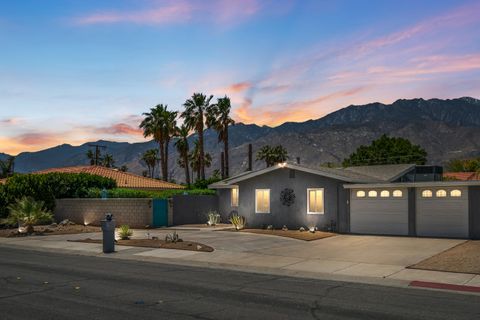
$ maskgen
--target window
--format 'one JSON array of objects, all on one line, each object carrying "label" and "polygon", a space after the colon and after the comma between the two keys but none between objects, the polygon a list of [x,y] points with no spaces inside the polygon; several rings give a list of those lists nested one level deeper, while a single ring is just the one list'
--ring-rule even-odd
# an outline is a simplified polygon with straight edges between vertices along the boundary
[{"label": "window", "polygon": [[256,189],[255,200],[255,209],[256,213],[270,213],[270,189]]},{"label": "window", "polygon": [[440,189],[441,190],[437,190],[436,193],[436,197],[446,197],[447,195],[447,194],[446,190]]},{"label": "window", "polygon": [[450,196],[453,197],[460,197],[462,196],[462,192],[460,190],[456,189],[454,191],[453,189],[450,193]]},{"label": "window", "polygon": [[368,193],[368,197],[377,197],[377,191],[373,190],[370,190]]},{"label": "window", "polygon": [[366,196],[366,195],[365,191],[361,190],[360,190],[356,192],[356,196],[359,198],[362,198]]},{"label": "window", "polygon": [[401,197],[403,196],[403,192],[400,190],[394,190],[393,193],[393,197]]},{"label": "window", "polygon": [[323,214],[324,212],[324,189],[320,188],[311,188],[307,189],[307,213],[310,214]]},{"label": "window", "polygon": [[425,198],[431,198],[432,196],[433,195],[431,190],[423,190],[422,193],[422,197]]},{"label": "window", "polygon": [[380,194],[380,197],[386,198],[384,197],[390,197],[390,192],[387,190],[382,190]]},{"label": "window", "polygon": [[232,188],[231,191],[231,206],[234,207],[238,207],[239,201],[239,191],[238,187],[236,188]]}]

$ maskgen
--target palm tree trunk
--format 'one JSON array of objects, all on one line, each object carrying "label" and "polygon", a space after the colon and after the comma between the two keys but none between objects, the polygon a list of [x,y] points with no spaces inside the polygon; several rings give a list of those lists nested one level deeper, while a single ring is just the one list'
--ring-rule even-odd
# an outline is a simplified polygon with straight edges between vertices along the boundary
[{"label": "palm tree trunk", "polygon": [[191,183],[190,178],[189,166],[188,157],[188,148],[187,150],[183,156],[185,167],[185,174],[187,186],[189,187]]},{"label": "palm tree trunk", "polygon": [[225,129],[224,151],[224,155],[225,171],[225,178],[228,178],[229,176],[229,145],[228,130],[228,126],[226,126]]},{"label": "palm tree trunk", "polygon": [[164,169],[165,151],[164,142],[162,139],[159,143],[160,159],[160,163],[163,179],[164,177]]},{"label": "palm tree trunk", "polygon": [[205,179],[205,168],[204,145],[203,127],[203,123],[202,126],[199,131],[198,133],[199,137],[199,151],[200,155],[199,163],[200,177],[201,179]]},{"label": "palm tree trunk", "polygon": [[168,181],[168,160],[169,156],[168,154],[169,150],[169,146],[170,138],[168,138],[166,139],[165,148],[165,156],[164,161],[165,161],[162,174],[163,175],[163,179],[164,181]]}]

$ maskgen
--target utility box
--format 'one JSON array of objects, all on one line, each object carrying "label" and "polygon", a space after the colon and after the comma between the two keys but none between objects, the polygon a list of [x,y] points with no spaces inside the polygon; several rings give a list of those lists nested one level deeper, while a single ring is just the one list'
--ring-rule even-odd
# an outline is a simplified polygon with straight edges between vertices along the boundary
[{"label": "utility box", "polygon": [[113,220],[113,215],[111,214],[107,214],[104,220],[101,220],[101,226],[103,237],[103,252],[106,253],[113,253],[115,250],[115,220]]}]

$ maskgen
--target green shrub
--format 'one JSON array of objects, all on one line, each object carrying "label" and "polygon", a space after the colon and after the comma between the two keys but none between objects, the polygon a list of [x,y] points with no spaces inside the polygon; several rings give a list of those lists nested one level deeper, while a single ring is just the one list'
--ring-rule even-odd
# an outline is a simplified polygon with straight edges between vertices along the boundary
[{"label": "green shrub", "polygon": [[[189,195],[211,195],[215,194],[215,190],[203,189],[194,189],[186,190],[182,189],[174,190],[148,191],[122,188],[117,188],[115,189],[107,190],[107,198],[145,198],[162,199],[166,199],[171,197],[175,195],[181,195],[185,193]],[[91,198],[101,198],[102,189],[94,188],[88,190],[86,197]]]},{"label": "green shrub", "polygon": [[119,237],[123,240],[129,240],[130,238],[133,234],[133,232],[128,225],[121,225],[119,229]]},{"label": "green shrub", "polygon": [[36,201],[31,197],[27,197],[25,196],[13,204],[9,205],[8,209],[10,211],[7,219],[10,224],[13,225],[17,223],[22,224],[26,227],[26,233],[33,233],[33,226],[41,222],[51,222],[53,218],[52,213],[44,208],[44,201]]},{"label": "green shrub", "polygon": [[108,189],[115,188],[116,184],[115,180],[95,175],[88,174],[56,173],[49,173],[47,174],[35,174],[15,175],[9,178],[3,187],[0,196],[0,207],[3,201],[7,205],[13,203],[24,196],[31,197],[36,200],[44,201],[46,210],[53,210],[55,205],[55,199],[64,198],[69,198],[86,197],[91,188],[104,188]]},{"label": "green shrub", "polygon": [[233,214],[230,219],[230,221],[235,228],[236,230],[240,230],[244,228],[246,224],[246,218],[237,214]]},{"label": "green shrub", "polygon": [[207,189],[209,185],[222,180],[221,177],[215,175],[207,179],[199,179],[195,181],[192,186],[193,189]]},{"label": "green shrub", "polygon": [[219,213],[218,215],[218,212],[214,210],[213,210],[209,212],[208,211],[207,218],[208,218],[207,223],[210,226],[214,226],[220,223],[221,217]]},{"label": "green shrub", "polygon": [[0,185],[0,219],[7,217],[8,213],[7,205],[8,207],[8,205],[4,186],[2,185]]}]

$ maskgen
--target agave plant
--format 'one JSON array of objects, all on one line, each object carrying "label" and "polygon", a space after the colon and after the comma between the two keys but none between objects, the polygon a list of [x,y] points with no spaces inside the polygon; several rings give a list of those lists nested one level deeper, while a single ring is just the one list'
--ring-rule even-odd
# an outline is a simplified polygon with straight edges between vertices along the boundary
[{"label": "agave plant", "polygon": [[211,211],[207,213],[208,218],[207,223],[209,226],[214,226],[220,223],[220,214],[219,214],[215,211]]},{"label": "agave plant", "polygon": [[233,214],[229,220],[235,228],[236,230],[240,230],[244,228],[246,223],[246,218],[237,214]]},{"label": "agave plant", "polygon": [[133,234],[133,232],[128,225],[121,225],[119,229],[119,235],[122,240],[129,240],[130,238]]},{"label": "agave plant", "polygon": [[24,196],[19,200],[15,203],[8,206],[10,212],[7,221],[11,224],[16,225],[14,224],[22,225],[26,228],[26,232],[29,234],[34,232],[34,225],[40,222],[44,222],[51,221],[53,218],[52,213],[45,209],[43,201],[37,201],[31,197]]}]

